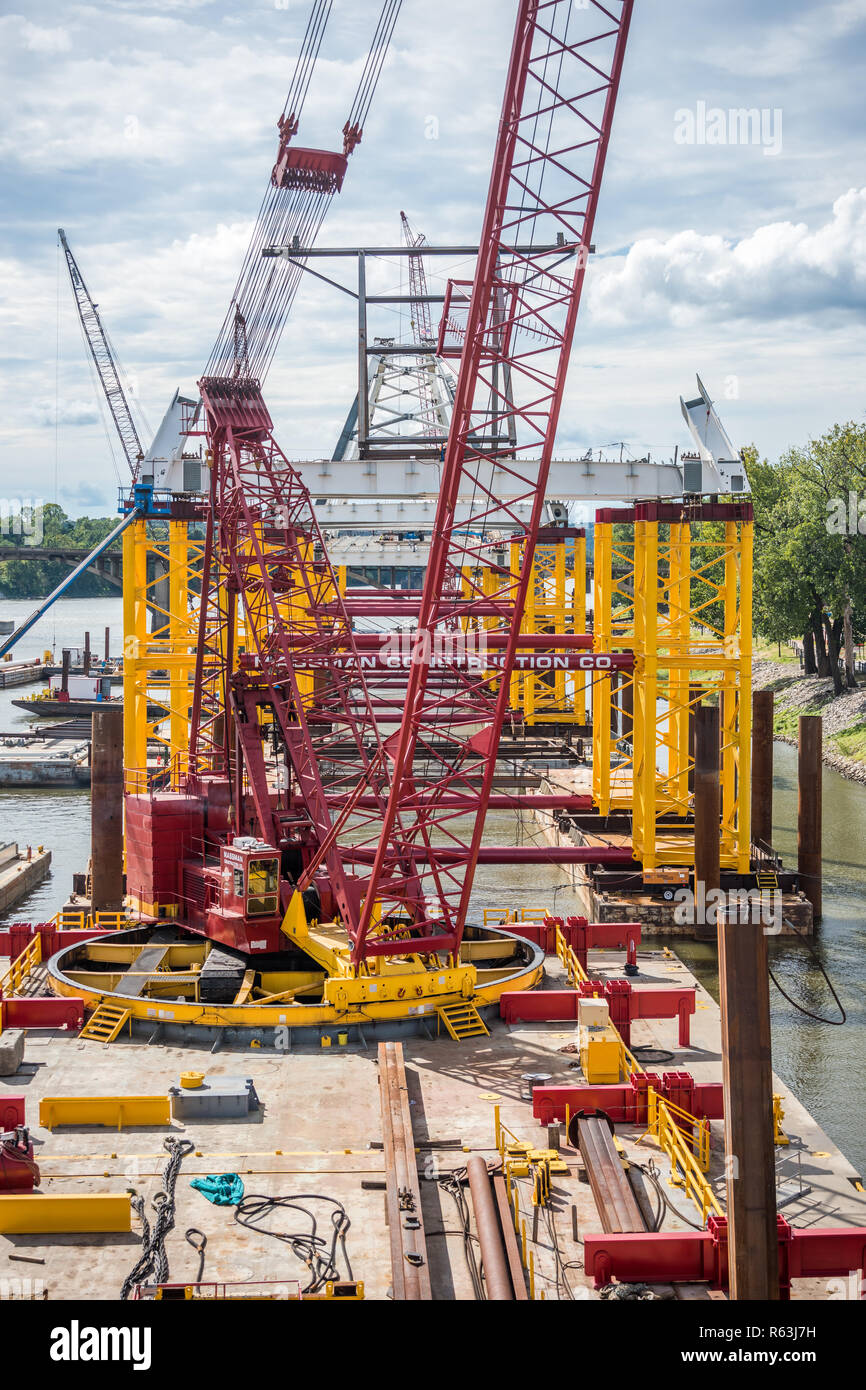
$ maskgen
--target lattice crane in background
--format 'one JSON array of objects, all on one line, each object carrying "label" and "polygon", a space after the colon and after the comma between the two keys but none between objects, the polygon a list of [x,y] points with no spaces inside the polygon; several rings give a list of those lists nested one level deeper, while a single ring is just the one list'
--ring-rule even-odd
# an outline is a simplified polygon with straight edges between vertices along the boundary
[{"label": "lattice crane in background", "polygon": [[93,301],[67,240],[65,232],[61,227],[57,233],[65,257],[83,333],[110,410],[134,484],[137,479],[144,452],[108,336],[99,314],[97,304]]},{"label": "lattice crane in background", "polygon": [[[422,437],[437,434],[439,427],[437,404],[430,373],[435,367],[432,351],[436,341],[433,331],[423,255],[411,255],[408,262],[409,286],[412,314],[411,325],[415,340],[421,346],[429,346],[431,350],[430,364],[425,356],[419,360],[417,372]],[[426,235],[413,231],[405,212],[401,211],[401,222],[404,241],[407,247],[421,250],[427,243]]]}]

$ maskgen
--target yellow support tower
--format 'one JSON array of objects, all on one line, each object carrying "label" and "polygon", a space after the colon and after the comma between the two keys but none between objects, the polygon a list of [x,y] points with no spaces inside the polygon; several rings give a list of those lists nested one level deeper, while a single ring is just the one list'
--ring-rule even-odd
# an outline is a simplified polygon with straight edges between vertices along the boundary
[{"label": "yellow support tower", "polygon": [[[521,629],[525,634],[584,634],[587,630],[586,597],[586,539],[584,530],[552,528],[542,533],[534,553],[532,577]],[[585,725],[587,718],[587,677],[584,673],[560,671],[551,674],[516,670],[511,679],[511,706],[522,711],[529,725],[549,723]],[[523,541],[518,537],[510,542],[507,568],[490,564],[463,579],[463,597],[479,592],[490,597],[517,578],[522,561]],[[484,619],[484,626],[489,629],[495,620]]]},{"label": "yellow support tower", "polygon": [[176,788],[186,770],[190,708],[195,661],[198,615],[197,591],[201,577],[203,543],[196,539],[187,520],[139,521],[132,524],[123,537],[124,675],[124,761],[127,791],[142,792],[157,779]]},{"label": "yellow support tower", "polygon": [[[593,797],[601,813],[620,810],[631,812],[634,853],[647,873],[666,866],[689,868],[694,858],[691,782],[694,760],[690,732],[694,707],[703,700],[719,703],[721,716],[721,865],[742,874],[750,868],[750,785],[752,601],[752,508],[746,501],[636,505],[633,509],[599,511],[595,539],[595,650],[635,652],[633,728],[628,738],[627,684],[597,674],[593,705]],[[625,734],[617,741],[610,728]]]}]

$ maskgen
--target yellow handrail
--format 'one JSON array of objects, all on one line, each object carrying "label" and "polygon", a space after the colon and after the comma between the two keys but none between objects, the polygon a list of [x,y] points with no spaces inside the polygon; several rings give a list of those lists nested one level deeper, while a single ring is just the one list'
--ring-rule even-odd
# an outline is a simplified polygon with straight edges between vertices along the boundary
[{"label": "yellow handrail", "polygon": [[37,933],[20,954],[12,963],[0,980],[0,992],[4,996],[15,995],[25,980],[36,966],[42,962],[42,951],[41,936]]},{"label": "yellow handrail", "polygon": [[[668,1156],[671,1164],[670,1185],[683,1187],[687,1195],[698,1207],[704,1224],[711,1209],[718,1215],[724,1215],[723,1209],[704,1175],[709,1170],[710,1156],[710,1128],[707,1119],[699,1119],[664,1099],[651,1086],[648,1091],[648,1127],[646,1132],[656,1138],[660,1146]],[[677,1122],[677,1116],[692,1127],[692,1136],[686,1134]]]},{"label": "yellow handrail", "polygon": [[588,981],[589,977],[583,968],[574,950],[566,941],[561,927],[557,924],[556,931],[556,953],[565,968],[570,983],[575,988],[578,982],[582,983]]},{"label": "yellow handrail", "polygon": [[111,930],[121,930],[138,925],[135,921],[129,919],[124,911],[99,911],[94,913],[81,909],[70,909],[66,908],[58,911],[51,920],[57,929],[62,931]]}]

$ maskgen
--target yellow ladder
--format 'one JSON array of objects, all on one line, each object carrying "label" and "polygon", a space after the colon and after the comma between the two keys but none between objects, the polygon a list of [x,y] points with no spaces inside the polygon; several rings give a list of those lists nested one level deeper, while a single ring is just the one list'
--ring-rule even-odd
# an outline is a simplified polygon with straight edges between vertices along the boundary
[{"label": "yellow ladder", "polygon": [[132,1009],[107,1001],[103,1001],[87,1021],[78,1036],[81,1038],[108,1043],[115,1040],[124,1026],[131,1017]]},{"label": "yellow ladder", "polygon": [[763,896],[764,891],[775,892],[779,886],[778,876],[775,870],[760,870],[756,875],[758,886]]},{"label": "yellow ladder", "polygon": [[459,1041],[475,1036],[488,1036],[489,1032],[474,1003],[474,1001],[443,1005],[437,1009],[438,1020],[443,1023],[452,1039]]}]

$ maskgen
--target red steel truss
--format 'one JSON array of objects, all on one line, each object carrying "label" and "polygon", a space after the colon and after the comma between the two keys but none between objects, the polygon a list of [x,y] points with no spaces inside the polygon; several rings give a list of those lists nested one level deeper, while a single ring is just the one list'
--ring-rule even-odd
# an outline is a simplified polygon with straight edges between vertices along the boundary
[{"label": "red steel truss", "polygon": [[[369,799],[367,817],[380,823],[385,807],[387,764],[360,658],[306,487],[271,437],[271,422],[256,382],[205,378],[200,382],[212,460],[212,504],[206,546],[190,750],[191,786],[202,791],[227,783],[236,833],[246,829],[244,807],[251,796],[259,835],[279,848],[298,851],[310,884],[321,870],[329,909],[350,927],[358,921],[364,883],[347,871],[337,839],[362,791]],[[245,632],[246,650],[235,652],[238,630]],[[343,807],[332,825],[330,806],[336,798]],[[282,786],[274,774],[281,768],[292,773]]]},{"label": "red steel truss", "polygon": [[[409,913],[425,947],[456,955],[462,936],[493,778],[532,564],[634,1],[521,0],[476,270],[465,326],[459,326],[461,365],[426,581],[418,612],[418,649],[431,646],[435,628],[491,627],[508,636],[495,668],[462,680],[457,694],[430,680],[430,665],[422,658],[410,667],[402,726],[385,744],[392,762],[391,789],[354,940],[354,958],[407,950],[406,934],[369,936],[378,921],[405,914],[413,897],[423,902],[423,914]],[[526,534],[520,569],[505,575],[496,593],[484,593],[465,576],[482,567],[483,539],[493,531]],[[468,832],[450,807],[456,796],[474,807]],[[442,352],[456,306],[446,302],[439,347]],[[517,502],[532,504],[529,524],[518,518]],[[519,440],[492,450],[484,443],[503,436]],[[528,242],[551,250],[516,251]],[[514,502],[500,500],[506,489]]]}]

